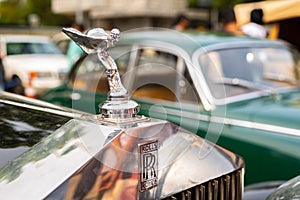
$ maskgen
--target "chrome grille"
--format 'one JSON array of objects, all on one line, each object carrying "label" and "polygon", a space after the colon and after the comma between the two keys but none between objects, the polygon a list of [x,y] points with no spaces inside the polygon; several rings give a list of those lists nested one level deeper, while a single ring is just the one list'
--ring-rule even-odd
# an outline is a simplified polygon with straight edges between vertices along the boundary
[{"label": "chrome grille", "polygon": [[165,200],[241,200],[243,192],[243,169],[241,169],[209,181],[196,186],[175,194],[169,197],[165,198]]}]

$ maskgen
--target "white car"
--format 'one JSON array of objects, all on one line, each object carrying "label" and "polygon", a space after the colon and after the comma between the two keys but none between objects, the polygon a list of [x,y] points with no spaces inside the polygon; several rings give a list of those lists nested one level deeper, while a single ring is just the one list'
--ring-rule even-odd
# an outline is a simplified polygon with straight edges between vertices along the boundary
[{"label": "white car", "polygon": [[58,86],[62,81],[69,69],[69,60],[50,39],[48,36],[26,35],[0,35],[0,52],[2,56],[2,63],[4,68],[7,90],[15,93],[24,94],[28,96],[34,97],[44,90]]}]

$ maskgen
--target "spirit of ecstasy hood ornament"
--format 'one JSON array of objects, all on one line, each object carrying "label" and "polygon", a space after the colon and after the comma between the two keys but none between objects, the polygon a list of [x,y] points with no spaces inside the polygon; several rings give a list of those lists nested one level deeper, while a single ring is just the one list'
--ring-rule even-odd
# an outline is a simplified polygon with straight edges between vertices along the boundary
[{"label": "spirit of ecstasy hood ornament", "polygon": [[121,82],[121,81],[117,66],[113,58],[109,54],[109,48],[114,46],[118,41],[120,37],[120,31],[117,29],[112,29],[110,33],[108,33],[101,28],[95,28],[90,30],[85,34],[73,28],[63,28],[62,31],[72,39],[76,44],[80,46],[83,51],[88,54],[97,53],[99,60],[106,70],[106,74],[108,81],[110,89],[107,100],[103,105],[99,105],[102,117],[116,121],[116,120],[125,119],[135,117],[139,109],[139,107],[137,103],[129,99],[128,91],[124,87]]}]

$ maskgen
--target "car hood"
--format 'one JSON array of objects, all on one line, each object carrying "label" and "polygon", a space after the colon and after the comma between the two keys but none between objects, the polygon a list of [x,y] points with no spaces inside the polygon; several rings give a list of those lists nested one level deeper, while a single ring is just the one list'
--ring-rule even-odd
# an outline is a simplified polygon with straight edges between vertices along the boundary
[{"label": "car hood", "polygon": [[69,61],[65,55],[55,54],[48,54],[42,55],[44,54],[37,54],[39,55],[33,54],[35,55],[20,55],[6,56],[3,60],[4,65],[11,66],[17,66],[21,67],[25,70],[32,71],[32,70],[37,71],[48,71],[46,72],[53,71],[60,71],[64,72],[68,71],[69,65]]},{"label": "car hood", "polygon": [[[295,91],[293,92],[284,93],[278,94],[274,94],[246,101],[241,102],[234,104],[234,108],[230,109],[227,108],[227,110],[234,119],[240,119],[252,122],[257,123],[257,125],[266,125],[275,126],[272,128],[278,127],[282,127],[290,129],[300,129],[300,120],[299,116],[300,110],[300,91]],[[299,132],[296,133],[299,134]]]},{"label": "car hood", "polygon": [[0,168],[1,168],[8,163],[37,143],[44,137],[51,134],[61,126],[73,118],[80,117],[84,119],[85,113],[54,105],[49,103],[2,91],[0,91],[0,105],[1,109],[0,116],[0,135],[1,139],[0,148]]}]

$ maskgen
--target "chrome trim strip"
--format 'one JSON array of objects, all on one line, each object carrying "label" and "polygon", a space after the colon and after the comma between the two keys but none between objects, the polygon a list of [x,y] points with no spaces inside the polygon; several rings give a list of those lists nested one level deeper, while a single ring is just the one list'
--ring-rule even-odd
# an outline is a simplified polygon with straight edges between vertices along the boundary
[{"label": "chrome trim strip", "polygon": [[35,110],[42,111],[50,113],[64,116],[72,118],[79,118],[83,116],[82,114],[68,112],[60,110],[57,110],[49,108],[37,106],[31,105],[24,103],[20,103],[7,100],[0,99],[0,102],[3,103],[18,106],[20,107],[33,109]]},{"label": "chrome trim strip", "polygon": [[202,114],[188,112],[188,111],[177,110],[171,109],[164,107],[167,113],[172,115],[181,116],[185,118],[196,119],[207,122],[220,123],[218,124],[230,125],[248,128],[267,131],[272,132],[280,133],[288,135],[296,136],[300,136],[300,130],[284,127],[273,125],[267,124],[263,124],[258,122],[254,122],[242,120],[234,119],[231,118],[211,116]]},{"label": "chrome trim strip", "polygon": [[[300,130],[278,126],[274,125],[258,123],[259,122],[252,122],[240,120],[232,119],[224,118],[226,119],[220,118],[219,117],[224,124],[229,125],[233,125],[243,127],[251,128],[255,129],[268,131],[273,132],[282,133],[288,135],[296,136],[300,136]],[[219,121],[218,119],[217,121]]]}]

